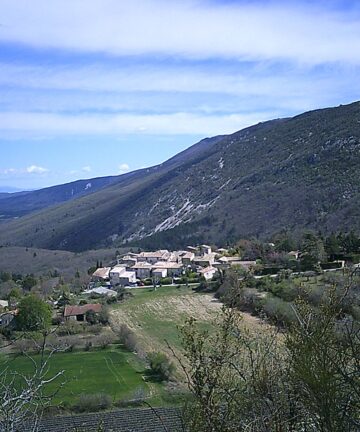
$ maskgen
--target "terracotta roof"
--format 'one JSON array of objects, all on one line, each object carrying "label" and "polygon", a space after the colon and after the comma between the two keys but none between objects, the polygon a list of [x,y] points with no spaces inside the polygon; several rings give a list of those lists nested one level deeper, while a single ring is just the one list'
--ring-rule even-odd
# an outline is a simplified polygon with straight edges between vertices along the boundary
[{"label": "terracotta roof", "polygon": [[168,269],[165,268],[155,268],[153,271],[153,273],[157,273],[156,272],[158,273],[161,272],[161,273],[166,270]]},{"label": "terracotta roof", "polygon": [[146,268],[151,269],[152,267],[152,265],[146,262],[139,262],[137,263],[133,266],[130,268],[135,269],[139,269]]},{"label": "terracotta roof", "polygon": [[206,273],[212,271],[217,271],[217,269],[211,266],[207,267],[203,269],[199,270],[199,273]]},{"label": "terracotta roof", "polygon": [[66,306],[64,312],[64,317],[75,316],[80,315],[84,315],[87,311],[92,310],[96,313],[100,312],[102,308],[102,304],[85,304],[87,305],[77,306]]},{"label": "terracotta roof", "polygon": [[229,265],[230,264],[232,266],[241,266],[247,269],[252,266],[254,266],[256,265],[256,261],[230,261]]},{"label": "terracotta roof", "polygon": [[195,257],[194,261],[197,262],[204,262],[214,260],[215,256],[214,252],[209,254],[206,254],[202,256],[199,256]]},{"label": "terracotta roof", "polygon": [[160,269],[179,269],[183,267],[182,265],[175,262],[160,262],[162,261],[155,263],[153,266],[153,268]]},{"label": "terracotta roof", "polygon": [[105,279],[109,277],[109,273],[110,269],[109,267],[105,267],[103,268],[99,268],[93,273],[93,277],[99,277]]},{"label": "terracotta roof", "polygon": [[134,276],[135,274],[135,272],[131,271],[124,271],[124,272],[120,274],[120,279],[123,278],[130,278]]},{"label": "terracotta roof", "polygon": [[111,269],[110,274],[110,275],[117,274],[121,275],[122,273],[126,271],[126,266],[122,265],[116,265],[115,267]]},{"label": "terracotta roof", "polygon": [[169,251],[165,250],[159,250],[161,251],[147,252],[142,252],[138,255],[139,257],[150,258],[161,258],[169,254]]}]

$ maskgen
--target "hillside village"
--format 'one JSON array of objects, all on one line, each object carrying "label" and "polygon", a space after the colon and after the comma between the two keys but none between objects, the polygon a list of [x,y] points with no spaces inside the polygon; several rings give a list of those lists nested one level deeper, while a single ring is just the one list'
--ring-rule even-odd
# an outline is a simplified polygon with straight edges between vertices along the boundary
[{"label": "hillside village", "polygon": [[310,1],[141,0],[131,1],[71,0],[10,0],[1,2],[1,13],[0,220],[0,432],[360,432],[360,82],[360,0]]},{"label": "hillside village", "polygon": [[[89,270],[81,283],[76,277],[69,287],[69,298],[63,300],[64,285],[60,285],[57,291],[52,288],[47,297],[55,316],[63,321],[73,319],[84,322],[86,314],[89,310],[99,312],[98,302],[121,301],[122,295],[130,295],[131,289],[144,287],[189,286],[196,287],[201,284],[215,287],[218,281],[222,280],[228,269],[233,268],[241,278],[250,273],[255,280],[268,277],[277,278],[283,271],[294,275],[309,271],[323,272],[341,270],[346,265],[358,265],[358,246],[360,240],[350,234],[346,236],[330,237],[322,241],[312,235],[306,236],[300,250],[290,248],[288,240],[265,243],[246,241],[240,241],[237,247],[227,248],[218,248],[207,245],[189,246],[185,249],[171,251],[163,249],[151,251],[129,250],[113,255],[111,259],[107,259],[104,267],[101,260]],[[1,300],[0,328],[14,325],[17,308],[16,298],[9,302],[10,293]],[[22,281],[11,282],[16,287],[23,285],[24,294],[33,288],[25,288],[25,282],[30,280],[32,286],[40,281],[31,275],[26,275]],[[5,272],[6,280],[12,277],[16,281],[19,276]],[[54,283],[58,283],[59,278],[54,278]]]},{"label": "hillside village", "polygon": [[[134,253],[130,252],[117,256],[116,261],[105,267],[99,267],[92,273],[90,281],[84,290],[80,293],[82,297],[87,299],[116,298],[121,288],[152,287],[167,285],[180,284],[189,285],[193,284],[197,285],[202,281],[210,281],[220,272],[235,265],[247,271],[256,265],[256,260],[250,261],[241,260],[241,256],[229,256],[227,249],[218,249],[214,252],[209,245],[201,245],[196,247],[190,246],[185,250],[172,251],[162,250]],[[72,320],[81,321],[86,321],[86,313],[90,310],[96,313],[101,312],[101,305],[97,303],[92,304],[66,305],[63,309],[59,300],[51,303],[56,317],[60,312],[62,321]],[[0,306],[6,311],[0,315],[0,327],[14,326],[17,312],[16,303],[11,304],[6,300],[1,300]]]},{"label": "hillside village", "polygon": [[[233,266],[238,266],[247,271],[256,265],[256,261],[248,261],[242,260],[240,256],[226,256],[229,250],[225,249],[218,249],[213,252],[211,247],[207,245],[202,245],[195,247],[190,246],[185,250],[174,251],[162,250],[150,252],[131,253],[118,257],[116,265],[109,267],[100,267],[92,275],[92,286],[98,282],[104,283],[106,287],[130,287],[143,286],[145,283],[154,285],[181,282],[188,282],[195,278],[197,283],[201,278],[206,281],[211,280],[219,271],[224,270]],[[93,288],[94,292],[102,292],[97,288]]]},{"label": "hillside village", "polygon": [[[164,250],[129,252],[117,255],[116,260],[105,266],[98,265],[90,275],[90,280],[81,290],[80,301],[88,303],[90,299],[118,298],[119,290],[143,287],[151,287],[175,285],[198,286],[201,282],[210,283],[226,273],[228,269],[233,268],[240,274],[252,273],[255,278],[261,278],[270,275],[274,277],[278,275],[279,271],[287,269],[294,271],[301,269],[300,263],[307,255],[298,250],[292,250],[284,253],[288,263],[275,267],[268,265],[262,265],[260,259],[244,259],[235,249],[215,248],[205,244],[196,246],[189,246],[184,250]],[[57,300],[51,303],[55,315],[61,314],[61,320],[73,319],[83,321],[88,310],[99,312],[99,307],[98,303],[61,308]],[[0,327],[13,326],[17,311],[15,303],[5,299],[0,301],[0,306],[4,312],[0,316]],[[343,268],[346,260],[338,260],[331,263],[326,263],[330,271]],[[267,243],[268,252],[274,251],[275,244]]]}]

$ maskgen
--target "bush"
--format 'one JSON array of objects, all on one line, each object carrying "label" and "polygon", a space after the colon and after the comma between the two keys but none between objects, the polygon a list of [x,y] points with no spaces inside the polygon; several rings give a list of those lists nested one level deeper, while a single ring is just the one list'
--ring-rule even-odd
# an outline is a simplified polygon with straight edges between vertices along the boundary
[{"label": "bush", "polygon": [[87,341],[85,344],[84,350],[86,351],[90,351],[91,347],[92,347],[92,343],[91,341]]},{"label": "bush", "polygon": [[199,281],[199,277],[192,277],[190,278],[189,276],[188,281],[189,284],[195,283],[198,283]]},{"label": "bush", "polygon": [[85,315],[86,323],[87,321],[90,325],[94,325],[98,323],[99,322],[99,318],[97,314],[92,310],[88,310]]},{"label": "bush", "polygon": [[103,393],[99,393],[95,394],[81,394],[76,402],[73,406],[73,410],[80,413],[89,412],[94,412],[107,409],[111,407],[112,403],[112,399],[110,395]]},{"label": "bush", "polygon": [[101,324],[93,324],[95,325],[88,326],[85,331],[88,333],[96,335],[98,335],[102,332],[103,328]]},{"label": "bush", "polygon": [[162,278],[160,279],[160,283],[163,285],[170,285],[172,283],[172,279],[169,277],[165,277],[167,278]]},{"label": "bush", "polygon": [[116,407],[120,408],[139,407],[143,405],[145,400],[146,400],[147,395],[146,390],[142,387],[137,387],[129,398],[116,401],[114,404]]},{"label": "bush", "polygon": [[69,336],[63,339],[63,341],[64,349],[68,352],[72,352],[74,349],[80,342],[79,338],[76,336]]},{"label": "bush", "polygon": [[135,333],[127,326],[128,325],[122,324],[118,332],[119,340],[125,347],[127,350],[131,351],[135,351],[137,348],[137,339]]},{"label": "bush", "polygon": [[295,313],[291,306],[291,303],[286,302],[279,298],[271,296],[268,296],[263,302],[263,310],[270,320],[276,324],[283,325],[289,324],[295,321],[296,318]]},{"label": "bush", "polygon": [[35,345],[33,341],[28,339],[20,339],[15,342],[15,349],[22,354],[26,353],[30,351],[34,351],[34,349]]},{"label": "bush", "polygon": [[57,329],[57,334],[60,336],[72,335],[84,333],[85,331],[85,327],[83,323],[79,323],[75,321],[66,321],[63,326],[59,327],[58,331]]},{"label": "bush", "polygon": [[109,332],[104,333],[99,335],[96,340],[96,343],[103,349],[107,348],[107,347],[115,341],[115,338],[113,333],[109,331]]},{"label": "bush", "polygon": [[[109,312],[108,308],[103,306],[99,314],[98,315],[98,319],[101,324],[105,325],[109,323]],[[116,302],[116,297],[115,300]]]},{"label": "bush", "polygon": [[152,375],[160,381],[168,381],[172,376],[175,369],[174,365],[164,353],[158,352],[148,353],[148,360],[150,368]]}]

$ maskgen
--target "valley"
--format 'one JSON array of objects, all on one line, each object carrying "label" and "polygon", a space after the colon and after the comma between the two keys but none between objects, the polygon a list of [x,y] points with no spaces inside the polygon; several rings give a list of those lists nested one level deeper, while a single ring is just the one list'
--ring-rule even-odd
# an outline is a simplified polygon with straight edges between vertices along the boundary
[{"label": "valley", "polygon": [[[0,241],[3,246],[21,246],[68,250],[78,252],[94,248],[134,246],[158,248],[181,248],[190,243],[213,243],[225,245],[243,237],[259,236],[265,238],[287,229],[297,233],[307,229],[320,230],[325,234],[341,230],[358,229],[359,216],[357,202],[360,191],[358,174],[360,133],[358,119],[360,108],[359,102],[347,105],[308,112],[295,117],[261,123],[227,136],[221,136],[203,140],[162,164],[120,176],[97,191],[61,204],[48,200],[45,207],[13,221],[0,223]],[[43,192],[38,191],[22,196],[0,200],[0,214],[7,214],[6,205],[25,207],[22,200]]]},{"label": "valley", "polygon": [[[292,360],[297,344],[308,344],[304,350],[327,349],[328,339],[334,352],[340,356],[337,340],[342,337],[350,363],[342,367],[352,380],[360,318],[359,271],[360,261],[359,212],[357,201],[359,194],[360,133],[359,124],[360,106],[357,102],[349,105],[306,113],[295,117],[265,122],[232,134],[205,139],[162,164],[117,176],[98,178],[0,197],[0,321],[3,379],[3,388],[22,394],[40,383],[43,398],[51,400],[46,406],[45,415],[73,415],[131,409],[147,406],[154,410],[189,406],[198,408],[207,397],[208,381],[215,380],[212,389],[218,407],[225,405],[232,409],[233,399],[227,397],[235,391],[244,408],[259,399],[257,378],[276,385],[267,391],[275,402],[281,392],[292,391],[293,376],[287,371],[291,361],[302,359],[300,350]],[[318,345],[313,345],[302,325],[302,316],[316,329],[320,322],[328,323],[326,340],[317,332]],[[250,408],[240,417],[253,416]]]}]

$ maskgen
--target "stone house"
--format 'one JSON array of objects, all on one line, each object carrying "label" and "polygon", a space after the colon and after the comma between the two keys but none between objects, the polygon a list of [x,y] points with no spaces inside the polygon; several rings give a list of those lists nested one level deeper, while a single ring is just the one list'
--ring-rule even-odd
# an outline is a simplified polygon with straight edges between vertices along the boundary
[{"label": "stone house", "polygon": [[104,268],[99,268],[93,273],[92,278],[93,281],[99,281],[101,282],[109,280],[110,267],[102,267]]},{"label": "stone house", "polygon": [[199,272],[200,276],[202,276],[207,280],[211,280],[215,274],[216,274],[218,270],[215,268],[210,266],[200,270]]},{"label": "stone house", "polygon": [[85,304],[87,305],[78,306],[66,305],[64,311],[64,317],[65,321],[78,321],[82,322],[86,320],[85,318],[86,312],[90,311],[91,310],[96,313],[100,313],[102,309],[102,305],[100,304]]}]

